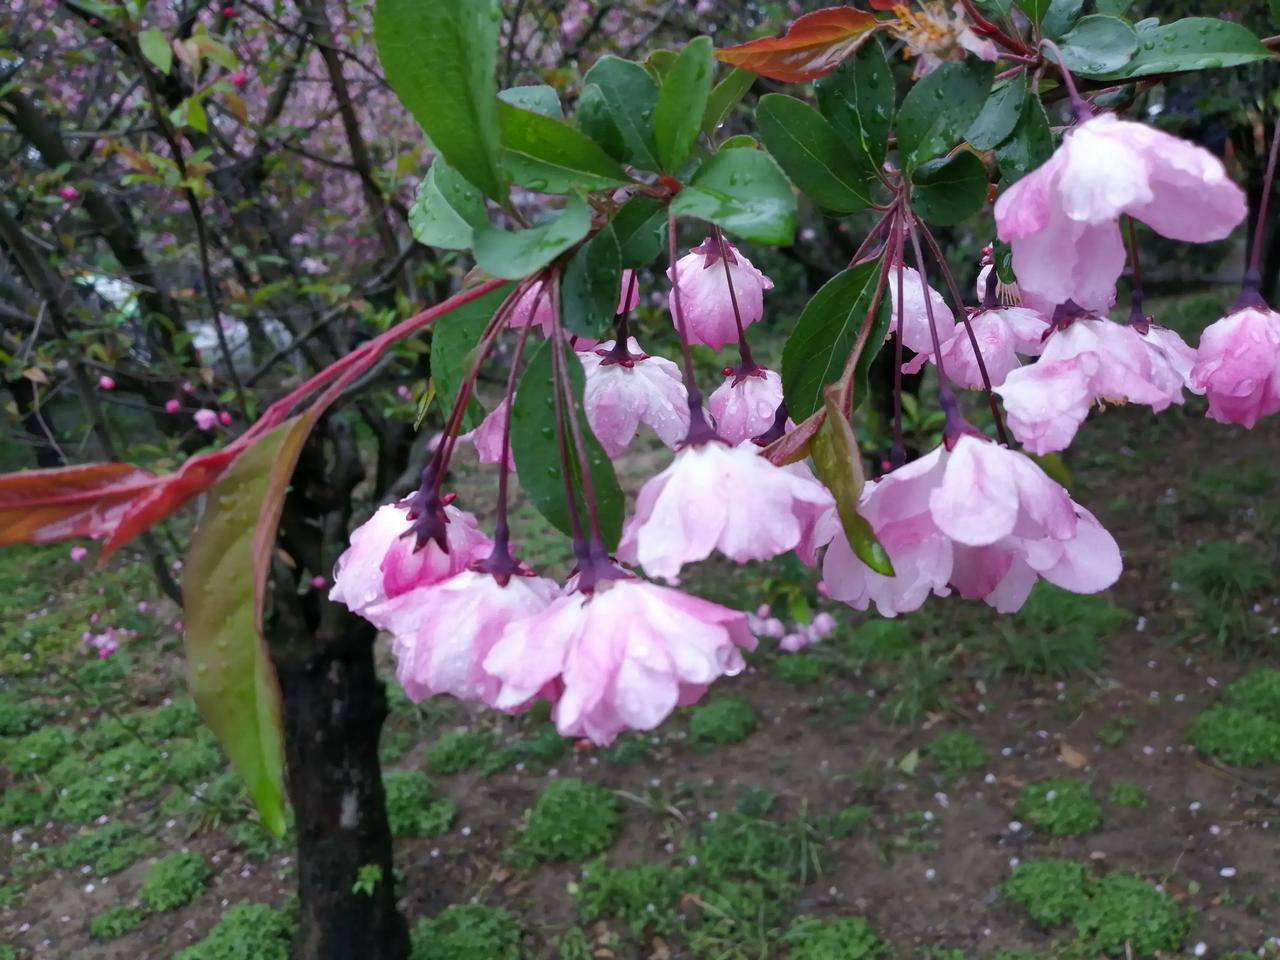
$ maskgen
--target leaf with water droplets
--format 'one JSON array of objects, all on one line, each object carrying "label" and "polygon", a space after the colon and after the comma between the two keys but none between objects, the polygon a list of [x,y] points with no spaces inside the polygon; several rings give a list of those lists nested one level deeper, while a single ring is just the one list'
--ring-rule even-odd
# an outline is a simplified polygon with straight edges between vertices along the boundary
[{"label": "leaf with water droplets", "polygon": [[1247,28],[1238,23],[1214,18],[1193,17],[1144,29],[1141,23],[1137,25],[1138,48],[1136,54],[1121,68],[1108,73],[1084,74],[1092,79],[1110,80],[1134,78],[1158,74],[1230,67],[1267,59],[1273,56],[1265,45]]},{"label": "leaf with water droplets", "polygon": [[677,216],[690,216],[708,221],[743,239],[766,244],[787,245],[793,242],[795,229],[796,199],[792,187],[772,157],[760,150],[729,149],[721,151],[706,161],[671,203],[670,212]]},{"label": "leaf with water droplets", "polygon": [[828,73],[865,43],[880,23],[873,14],[847,6],[824,9],[805,14],[791,24],[783,36],[761,39],[716,51],[719,59],[756,74],[784,82],[808,82]]},{"label": "leaf with water droplets", "polygon": [[980,113],[990,90],[994,73],[994,64],[971,60],[944,63],[913,86],[904,99],[897,120],[898,149],[901,166],[908,170],[947,152],[958,143]]},{"label": "leaf with water droplets", "polygon": [[[1084,76],[1093,76],[1121,69],[1132,58],[1138,47],[1137,33],[1131,25],[1117,17],[1094,15],[1081,18],[1072,29],[1059,39],[1058,47],[1064,66],[1074,73]],[[1048,51],[1045,56],[1053,56],[1052,51]]]},{"label": "leaf with water droplets", "polygon": [[842,137],[858,159],[859,165],[874,174],[884,163],[895,104],[895,88],[892,72],[880,42],[872,40],[863,46],[857,53],[815,84],[818,108]]},{"label": "leaf with water droplets", "polygon": [[[473,362],[473,352],[481,339],[482,333],[501,303],[513,289],[512,284],[504,286],[441,317],[431,328],[430,357],[432,383],[442,406],[446,411],[452,409],[462,382]],[[463,418],[463,427],[468,430],[475,429],[483,419],[484,411],[473,395]]]},{"label": "leaf with water droplets", "polygon": [[799,100],[782,94],[768,94],[760,99],[756,113],[761,135],[766,145],[791,180],[822,209],[835,213],[846,214],[864,209],[871,203],[870,186],[875,171],[861,165],[829,121],[813,108]]},{"label": "leaf with water droplets", "polygon": [[499,107],[503,144],[503,163],[514,182],[539,192],[552,193],[567,193],[578,189],[597,190],[625,185],[630,179],[620,165],[588,136],[558,119],[503,103]]},{"label": "leaf with water droplets", "polygon": [[697,37],[688,43],[663,77],[654,115],[654,134],[658,157],[665,171],[676,175],[685,162],[701,128],[715,66],[712,41],[707,37]]},{"label": "leaf with water droplets", "polygon": [[1048,160],[1053,151],[1053,137],[1046,111],[1038,96],[1028,96],[1024,101],[1018,122],[1010,136],[996,148],[996,154],[1002,177],[1002,188],[1006,188]]},{"label": "leaf with water droplets", "polygon": [[523,230],[507,231],[486,224],[475,231],[474,252],[477,265],[492,276],[510,279],[521,279],[535,273],[584,238],[590,230],[590,210],[584,200],[576,195],[570,195],[561,213],[547,223]]},{"label": "leaf with water droplets", "polygon": [[599,58],[582,79],[584,98],[589,88],[594,88],[588,112],[582,113],[588,104],[579,102],[579,126],[614,156],[614,131],[621,141],[622,153],[620,158],[647,170],[657,170],[659,166],[654,139],[653,120],[658,98],[658,87],[651,74],[640,64],[610,55]]},{"label": "leaf with water droplets", "polygon": [[912,209],[924,220],[935,225],[948,226],[960,223],[981,209],[986,199],[988,190],[988,176],[986,166],[978,156],[966,150],[962,150],[949,157],[938,158],[916,168],[912,174]]},{"label": "leaf with water droplets", "polygon": [[488,222],[483,196],[480,191],[441,158],[437,158],[420,184],[409,212],[409,225],[414,238],[424,245],[453,250],[467,250],[471,248],[474,228]]}]

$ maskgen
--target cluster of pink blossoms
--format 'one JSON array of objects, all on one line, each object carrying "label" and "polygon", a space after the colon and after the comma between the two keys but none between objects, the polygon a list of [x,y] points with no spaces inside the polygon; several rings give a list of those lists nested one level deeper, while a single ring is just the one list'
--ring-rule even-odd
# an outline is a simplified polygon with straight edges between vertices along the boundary
[{"label": "cluster of pink blossoms", "polygon": [[[605,551],[596,528],[574,535],[577,568],[563,586],[516,563],[509,550],[504,505],[492,539],[469,514],[438,496],[437,472],[412,499],[383,507],[357,531],[337,564],[331,596],[392,635],[398,679],[413,700],[444,693],[513,713],[548,700],[559,732],[605,745],[625,729],[651,730],[676,707],[696,701],[714,679],[739,672],[758,635],[778,638],[783,649],[798,650],[835,629],[830,613],[790,632],[764,609],[750,616],[677,590],[684,567],[717,554],[739,563],[794,553],[823,572],[822,592],[854,608],[892,617],[953,592],[1006,613],[1020,608],[1039,579],[1082,594],[1105,590],[1123,569],[1118,545],[1096,518],[1027,456],[978,432],[961,417],[950,387],[985,388],[1000,396],[1012,435],[1034,454],[1066,449],[1094,405],[1129,402],[1160,410],[1182,402],[1184,389],[1207,395],[1212,418],[1246,424],[1280,408],[1280,315],[1251,300],[1205,331],[1198,351],[1136,311],[1129,324],[1107,320],[1125,260],[1119,217],[1135,217],[1168,238],[1203,241],[1224,238],[1245,217],[1245,200],[1216,159],[1200,148],[1149,128],[1102,115],[1077,125],[1048,163],[1006,190],[995,207],[999,237],[1011,244],[1017,287],[1001,284],[990,261],[978,279],[979,308],[951,307],[920,273],[898,262],[886,277],[895,320],[889,332],[914,354],[903,369],[937,365],[947,424],[941,446],[865,485],[858,506],[891,564],[891,575],[869,566],[849,542],[832,496],[803,462],[778,467],[759,450],[789,426],[780,377],[751,360],[744,331],[762,318],[769,280],[717,233],[669,268],[671,313],[682,342],[717,348],[738,343],[741,359],[705,404],[677,363],[645,353],[625,324],[639,297],[634,273],[622,275],[616,339],[601,343],[563,333],[543,278],[526,284],[506,309],[506,326],[568,341],[586,373],[583,407],[588,425],[610,457],[621,455],[645,426],[676,452],[670,464],[641,487],[614,556]],[[469,435],[480,460],[511,470],[509,396]]]}]

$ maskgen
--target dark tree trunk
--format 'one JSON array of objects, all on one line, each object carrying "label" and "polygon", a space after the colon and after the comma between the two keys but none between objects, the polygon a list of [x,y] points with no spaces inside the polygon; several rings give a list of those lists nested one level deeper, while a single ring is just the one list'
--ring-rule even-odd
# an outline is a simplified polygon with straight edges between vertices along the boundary
[{"label": "dark tree trunk", "polygon": [[55,444],[55,438],[51,435],[52,426],[47,420],[43,420],[38,412],[38,399],[34,385],[24,377],[19,376],[5,384],[14,398],[23,427],[29,436],[37,467],[42,468],[51,468],[63,466],[64,462]]},{"label": "dark tree trunk", "polygon": [[[300,919],[294,955],[302,960],[405,960],[409,953],[408,927],[396,907],[391,837],[380,770],[378,741],[387,710],[384,687],[376,673],[373,654],[374,629],[362,620],[345,616],[340,636],[283,636],[271,646],[283,699],[288,790],[295,814]],[[382,876],[372,893],[353,892],[360,867],[379,866]],[[277,626],[301,627],[300,618],[286,617]]]}]

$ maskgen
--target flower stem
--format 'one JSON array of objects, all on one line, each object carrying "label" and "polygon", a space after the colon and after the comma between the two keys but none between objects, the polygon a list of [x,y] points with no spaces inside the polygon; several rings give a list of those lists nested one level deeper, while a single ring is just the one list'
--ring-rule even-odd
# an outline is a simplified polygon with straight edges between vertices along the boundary
[{"label": "flower stem", "polygon": [[1151,319],[1144,314],[1144,286],[1140,252],[1135,219],[1127,216],[1127,235],[1133,267],[1133,272],[1130,301],[1129,325],[1145,333]]},{"label": "flower stem", "polygon": [[744,375],[756,370],[759,366],[754,363],[747,340],[729,264],[729,251],[722,233],[718,227],[712,227],[712,233],[717,246],[736,323],[740,361],[739,374]]},{"label": "flower stem", "polygon": [[1280,153],[1280,117],[1277,117],[1264,178],[1250,256],[1249,264],[1244,283],[1245,287],[1257,293],[1261,286],[1261,272],[1262,258],[1269,208],[1277,173],[1277,164]]},{"label": "flower stem", "polygon": [[695,371],[684,318],[683,299],[677,266],[677,222],[674,214],[668,212],[668,252],[673,293],[672,300],[677,331],[681,347],[685,384],[690,415],[690,425],[682,446],[699,445],[719,438],[706,419],[703,409],[702,396],[697,386]]},{"label": "flower stem", "polygon": [[1073,75],[1067,67],[1061,50],[1053,41],[1046,38],[1042,40],[1042,45],[1052,53],[1056,61],[1055,66],[1062,77],[1071,101],[1076,120],[1083,121],[1091,118],[1095,114],[1092,105],[1081,96]]},{"label": "flower stem", "polygon": [[[903,334],[905,307],[904,285],[905,272],[900,266],[897,272],[897,292],[896,331],[894,347],[894,368],[893,397],[894,410],[893,429],[893,441],[890,453],[890,469],[896,469],[906,463],[906,453],[902,420],[903,407],[902,402],[903,378]],[[887,254],[895,262],[902,264],[902,244],[899,236],[898,249]]]}]

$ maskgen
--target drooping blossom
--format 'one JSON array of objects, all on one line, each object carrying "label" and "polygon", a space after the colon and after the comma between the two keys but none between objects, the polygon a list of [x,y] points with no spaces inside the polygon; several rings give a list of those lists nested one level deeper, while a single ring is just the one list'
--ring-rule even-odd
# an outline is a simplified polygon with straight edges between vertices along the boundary
[{"label": "drooping blossom", "polygon": [[1019,286],[1056,305],[1073,301],[1083,308],[1105,312],[1114,300],[1115,285],[1125,264],[1125,251],[1118,220],[1123,213],[1142,221],[1157,233],[1176,241],[1203,242],[1222,240],[1246,217],[1247,205],[1243,191],[1230,180],[1220,160],[1201,147],[1145,125],[1102,113],[1070,130],[1050,160],[1006,190],[996,202],[995,215],[1000,239],[1011,243]]},{"label": "drooping blossom", "polygon": [[[1002,384],[1010,372],[1022,365],[1019,356],[1036,356],[1043,348],[1042,339],[1050,330],[1047,319],[1035,311],[1022,307],[998,307],[976,313],[968,320],[992,386]],[[963,323],[958,323],[941,346],[942,365],[949,380],[958,385],[976,389],[985,386],[969,332]],[[923,357],[919,356],[907,367],[917,370]]]},{"label": "drooping blossom", "polygon": [[[724,241],[728,264],[728,279],[720,255],[720,248],[714,237],[710,238],[678,260],[674,269],[668,268],[668,279],[679,285],[683,319],[689,341],[716,349],[738,341],[738,328],[734,310],[735,297],[743,330],[763,317],[763,291],[773,287],[772,281],[754,267],[748,259],[728,241]],[[676,317],[674,285],[667,302],[674,322]],[[733,298],[728,285],[730,278],[733,285]]]},{"label": "drooping blossom", "polygon": [[[508,401],[504,398],[481,422],[474,430],[458,435],[459,441],[472,443],[481,464],[498,464],[503,456],[505,427],[508,405]],[[515,469],[515,462],[510,450],[507,449],[507,465],[509,469]]]},{"label": "drooping blossom", "polygon": [[744,374],[731,373],[708,398],[708,410],[714,420],[717,432],[723,439],[734,445],[758,436],[772,427],[783,398],[782,378],[775,372],[759,366]]},{"label": "drooping blossom", "polygon": [[617,457],[633,440],[641,423],[649,424],[667,446],[674,447],[684,438],[689,426],[688,398],[678,365],[664,358],[645,354],[634,337],[628,339],[626,353],[615,350],[615,341],[607,341],[597,348],[577,353],[585,373],[583,400],[586,416],[592,431],[610,457]]},{"label": "drooping blossom", "polygon": [[336,562],[329,598],[380,626],[369,612],[387,599],[397,597],[417,587],[437,583],[466,569],[474,562],[488,554],[493,544],[479,529],[474,516],[450,505],[444,507],[449,552],[445,553],[435,541],[429,541],[418,551],[413,535],[407,535],[411,528],[407,508],[397,504],[388,504],[379,508],[371,518],[352,532],[349,545]]},{"label": "drooping blossom", "polygon": [[[922,278],[918,271],[910,267],[899,265],[889,272],[887,280],[891,301],[890,337],[898,331],[899,291],[899,276],[902,284],[902,344],[918,354],[931,356],[934,348]],[[952,334],[955,323],[954,315],[939,292],[929,286],[928,291],[928,303],[931,307],[939,342],[948,340]]]},{"label": "drooping blossom", "polygon": [[99,377],[98,384],[99,388],[106,391],[109,391],[114,389],[116,385],[115,379],[108,375],[103,375]]},{"label": "drooping blossom", "polygon": [[[549,337],[554,329],[554,314],[550,291],[544,292],[544,283],[539,281],[530,284],[512,306],[508,320],[508,328],[519,329],[532,323],[540,328],[544,337]],[[633,269],[622,270],[616,313],[622,314],[634,309],[640,301],[639,284],[632,282],[635,275]],[[590,341],[579,338],[579,346],[595,345]]]},{"label": "drooping blossom", "polygon": [[198,429],[207,432],[212,430],[218,425],[218,412],[208,408],[201,408],[193,413],[193,419]]},{"label": "drooping blossom", "polygon": [[1019,610],[1038,577],[1077,593],[1095,593],[1113,584],[1122,570],[1117,543],[1095,518],[1026,456],[983,439],[962,433],[949,452],[944,445],[867,486],[858,510],[870,523],[894,566],[895,576],[877,574],[859,560],[839,531],[824,558],[824,581],[831,596],[862,610],[874,603],[881,614],[890,617],[919,608],[931,593],[944,597],[953,586],[963,597],[983,600],[1003,613]]},{"label": "drooping blossom", "polygon": [[172,398],[165,402],[164,406],[165,412],[171,415],[178,413],[181,407],[181,404],[179,400]]},{"label": "drooping blossom", "polygon": [[646,482],[639,492],[635,511],[624,531],[617,555],[625,562],[640,564],[650,576],[672,579],[678,575],[683,565],[705,559],[714,549],[738,562],[767,559],[798,547],[809,516],[830,506],[830,494],[816,481],[768,462],[750,442],[735,447],[714,440],[683,447],[668,468]]},{"label": "drooping blossom", "polygon": [[609,744],[624,730],[652,730],[676,708],[696,702],[715,679],[743,670],[741,650],[755,647],[745,614],[675,590],[631,578],[601,583],[592,595],[565,593],[541,612],[509,623],[482,665],[502,685],[493,703],[500,709],[519,709],[551,684],[560,688],[552,716],[561,735],[587,738],[599,745]]},{"label": "drooping blossom", "polygon": [[1148,404],[1156,413],[1181,402],[1191,364],[1191,352],[1172,331],[1154,326],[1144,334],[1132,327],[1090,317],[1075,320],[1049,337],[1038,361],[1011,371],[996,391],[1002,397],[1010,430],[1025,447],[1040,454],[1066,449],[1095,402]]},{"label": "drooping blossom", "polygon": [[1203,391],[1209,402],[1208,416],[1218,422],[1240,424],[1251,429],[1261,417],[1280,411],[1280,314],[1260,305],[1235,310],[1203,330],[1190,377],[1193,387]]},{"label": "drooping blossom", "polygon": [[633,269],[622,270],[619,294],[619,301],[615,312],[620,315],[628,313],[636,308],[640,301],[640,296],[638,279]]},{"label": "drooping blossom", "polygon": [[369,618],[393,635],[391,649],[396,661],[396,676],[411,701],[417,702],[440,693],[494,705],[501,681],[482,670],[483,661],[509,623],[538,614],[549,605],[558,592],[558,585],[549,578],[513,575],[504,586],[491,574],[467,569],[441,582],[420,586],[378,604],[369,611]]},{"label": "drooping blossom", "polygon": [[999,50],[992,41],[977,34],[969,24],[963,8],[959,3],[954,4],[949,13],[944,0],[923,0],[913,8],[909,1],[894,6],[896,19],[891,21],[888,28],[892,35],[905,43],[904,56],[916,58],[914,77],[919,78],[930,73],[945,61],[963,59],[968,53],[987,61],[995,61],[999,55]]}]

